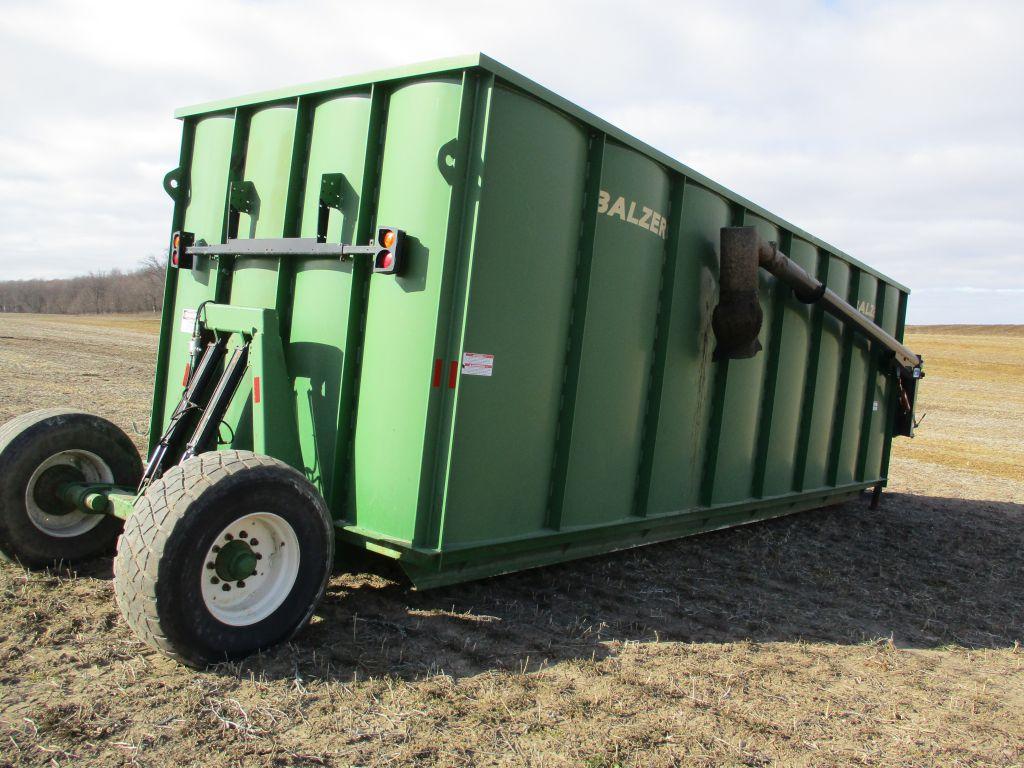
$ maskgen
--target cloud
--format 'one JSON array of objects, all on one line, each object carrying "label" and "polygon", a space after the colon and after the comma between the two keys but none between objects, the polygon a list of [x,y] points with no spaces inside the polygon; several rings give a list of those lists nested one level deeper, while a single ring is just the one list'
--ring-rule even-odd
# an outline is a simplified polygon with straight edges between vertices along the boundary
[{"label": "cloud", "polygon": [[1024,5],[1016,2],[752,2],[552,3],[434,2],[259,2],[93,3],[7,0],[0,18],[0,95],[8,112],[0,128],[0,278],[68,275],[91,269],[129,265],[164,248],[171,211],[159,181],[176,162],[180,127],[170,116],[175,106],[408,62],[481,49],[727,186],[914,288],[910,316],[912,322],[1024,322],[1024,224],[1019,213],[1024,207],[1024,99],[1017,98],[1024,58],[1015,36],[1024,25]]}]

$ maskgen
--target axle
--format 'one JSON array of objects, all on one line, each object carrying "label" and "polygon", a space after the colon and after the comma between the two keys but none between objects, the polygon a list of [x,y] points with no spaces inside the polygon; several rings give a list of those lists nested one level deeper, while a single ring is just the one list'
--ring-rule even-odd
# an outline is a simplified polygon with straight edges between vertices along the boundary
[{"label": "axle", "polygon": [[131,514],[136,494],[136,490],[107,484],[69,483],[60,487],[57,492],[60,498],[80,511],[95,514],[104,514],[125,519]]}]

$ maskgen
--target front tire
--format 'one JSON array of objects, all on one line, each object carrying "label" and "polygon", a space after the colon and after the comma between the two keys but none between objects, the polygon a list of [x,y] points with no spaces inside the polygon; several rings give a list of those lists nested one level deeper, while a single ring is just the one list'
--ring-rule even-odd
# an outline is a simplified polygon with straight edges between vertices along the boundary
[{"label": "front tire", "polygon": [[65,409],[45,409],[24,414],[0,426],[0,557],[35,569],[61,563],[73,563],[112,553],[123,523],[112,516],[83,513],[59,497],[60,488],[67,483],[100,483],[135,487],[142,475],[141,459],[131,439],[117,426],[98,416]]},{"label": "front tire", "polygon": [[323,498],[301,473],[275,459],[241,450],[204,453],[170,469],[140,497],[120,539],[114,565],[116,601],[129,625],[142,640],[187,665],[197,667],[240,658],[288,640],[308,622],[325,589],[333,560],[333,526]]}]

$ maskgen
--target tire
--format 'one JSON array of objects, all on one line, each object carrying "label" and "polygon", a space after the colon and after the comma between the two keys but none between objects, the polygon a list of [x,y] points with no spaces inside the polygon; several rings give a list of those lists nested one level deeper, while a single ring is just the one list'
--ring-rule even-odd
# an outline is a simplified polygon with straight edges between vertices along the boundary
[{"label": "tire", "polygon": [[0,426],[0,557],[35,569],[62,563],[75,563],[99,556],[112,554],[123,524],[116,517],[82,513],[56,496],[56,489],[65,482],[101,482],[134,487],[139,483],[143,471],[140,457],[131,439],[117,426],[100,417],[67,409],[44,409],[24,414]]},{"label": "tire", "polygon": [[323,498],[301,473],[275,459],[244,451],[223,451],[200,454],[169,470],[140,497],[120,539],[114,565],[115,594],[122,614],[139,639],[182,663],[196,668],[240,658],[290,639],[307,624],[326,587],[333,561],[334,538],[332,521]]}]

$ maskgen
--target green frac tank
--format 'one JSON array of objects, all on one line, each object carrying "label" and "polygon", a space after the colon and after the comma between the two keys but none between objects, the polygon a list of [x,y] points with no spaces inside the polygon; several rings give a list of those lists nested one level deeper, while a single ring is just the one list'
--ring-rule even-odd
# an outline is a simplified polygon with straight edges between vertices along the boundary
[{"label": "green frac tank", "polygon": [[[747,226],[891,336],[901,340],[909,290],[483,55],[474,55],[183,109],[182,161],[164,183],[175,202],[173,229],[191,233],[198,247],[191,263],[168,270],[151,432],[155,449],[178,403],[197,317],[214,325],[233,308],[262,309],[260,332],[270,338],[241,380],[219,428],[221,447],[269,453],[301,471],[324,496],[340,541],[397,559],[416,586],[429,587],[585,556],[837,503],[886,484],[891,441],[911,406],[885,348],[764,270],[757,276],[761,352],[745,359],[716,359],[712,315],[720,299],[721,230]],[[392,273],[335,254],[203,253],[203,244],[299,238],[331,244],[367,244],[384,225],[404,232],[401,268]]]}]

